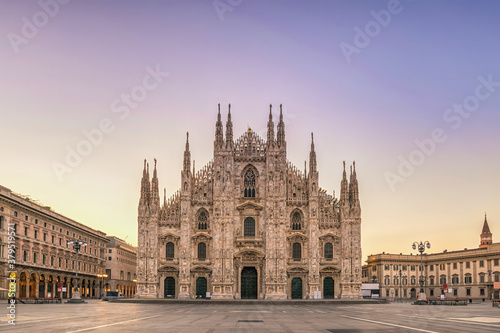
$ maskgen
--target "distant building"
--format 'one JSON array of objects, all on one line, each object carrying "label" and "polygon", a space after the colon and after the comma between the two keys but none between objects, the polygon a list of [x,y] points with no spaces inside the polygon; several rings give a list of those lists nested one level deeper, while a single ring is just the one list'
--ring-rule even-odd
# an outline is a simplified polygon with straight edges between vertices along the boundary
[{"label": "distant building", "polygon": [[[0,186],[0,287],[8,289],[7,283],[8,272],[15,271],[17,276],[17,289],[16,298],[44,298],[48,297],[71,298],[73,289],[76,285],[75,278],[76,260],[74,248],[66,244],[68,240],[82,240],[88,244],[79,251],[78,271],[82,297],[98,298],[101,291],[101,285],[97,275],[104,267],[105,246],[107,242],[105,233],[91,228],[62,215],[23,196],[16,194],[7,188]],[[15,253],[9,253],[8,248],[9,240],[8,235],[12,235],[14,231],[15,245]],[[9,259],[15,261],[13,268],[9,267]],[[1,297],[6,298],[8,293],[0,293]]]},{"label": "distant building", "polygon": [[107,277],[104,279],[106,283],[106,291],[118,291],[127,297],[131,297],[135,296],[136,290],[137,249],[120,238],[112,236],[108,236],[109,241],[106,245],[107,250],[106,255],[106,273]]},{"label": "distant building", "polygon": [[[499,299],[499,289],[494,289],[495,282],[500,283],[500,242],[493,243],[491,233],[485,216],[482,232],[480,238],[480,247],[473,249],[467,249],[456,251],[444,251],[440,253],[423,254],[423,263],[424,289],[427,297],[437,297],[444,293],[447,298],[469,298],[473,299],[492,298]],[[415,298],[420,289],[420,255],[383,254],[370,255],[367,260],[367,265],[363,266],[363,282],[374,282],[380,284],[380,296],[392,298]]]},{"label": "distant building", "polygon": [[[311,139],[308,169],[300,170],[288,161],[283,116],[280,105],[280,118],[276,128],[270,111],[267,126],[267,142],[250,129],[234,140],[230,109],[227,118],[225,136],[219,107],[215,128],[214,159],[196,173],[187,141],[185,146],[183,167],[181,171],[181,189],[168,200],[160,201],[156,162],[151,177],[145,160],[138,213],[138,297],[164,297],[187,298],[204,297],[208,291],[215,299],[298,299],[313,298],[319,293],[325,298],[361,298],[361,212],[356,172],[354,164],[349,175],[344,168],[340,185],[340,198],[328,194],[319,185],[315,146]],[[175,169],[168,165],[169,172]]]}]

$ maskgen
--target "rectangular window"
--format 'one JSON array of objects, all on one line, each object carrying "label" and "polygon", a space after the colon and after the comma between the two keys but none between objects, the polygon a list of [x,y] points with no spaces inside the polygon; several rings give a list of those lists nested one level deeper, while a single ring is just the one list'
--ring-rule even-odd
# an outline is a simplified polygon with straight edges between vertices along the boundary
[{"label": "rectangular window", "polygon": [[434,296],[434,291],[432,288],[430,291],[430,296]]},{"label": "rectangular window", "polygon": [[483,296],[485,295],[485,289],[484,288],[480,288],[480,295]]},{"label": "rectangular window", "polygon": [[402,265],[402,270],[405,271],[407,270],[407,265]]},{"label": "rectangular window", "polygon": [[466,288],[466,295],[469,296],[471,295],[471,289],[470,288]]},{"label": "rectangular window", "polygon": [[432,271],[434,270],[434,266],[432,263],[429,267],[429,270]]},{"label": "rectangular window", "polygon": [[108,260],[111,261],[112,259],[112,257],[108,257]]},{"label": "rectangular window", "polygon": [[51,257],[51,266],[54,266],[54,257]]},{"label": "rectangular window", "polygon": [[394,285],[398,285],[399,283],[397,278],[394,278]]},{"label": "rectangular window", "polygon": [[494,265],[497,266],[499,265],[499,259],[494,259]]},{"label": "rectangular window", "polygon": [[62,238],[59,238],[59,245],[62,246]]},{"label": "rectangular window", "polygon": [[122,271],[120,271],[120,279],[123,280],[124,280],[124,272]]},{"label": "rectangular window", "polygon": [[61,267],[62,262],[61,258],[58,258],[58,267]]},{"label": "rectangular window", "polygon": [[24,227],[24,236],[28,236],[28,228],[26,227]]},{"label": "rectangular window", "polygon": [[18,217],[18,214],[15,210],[14,215],[14,217]]},{"label": "rectangular window", "polygon": [[458,276],[453,276],[452,279],[452,284],[457,284],[459,283],[458,279],[459,280]]},{"label": "rectangular window", "polygon": [[112,249],[110,249],[109,248],[108,253],[112,253]]},{"label": "rectangular window", "polygon": [[384,269],[387,270],[389,270],[390,269],[388,264],[386,264],[385,266],[384,264]]},{"label": "rectangular window", "polygon": [[411,271],[415,271],[415,265],[411,265]]},{"label": "rectangular window", "polygon": [[466,262],[466,268],[469,269],[470,267],[470,262]]},{"label": "rectangular window", "polygon": [[44,253],[42,256],[42,264],[45,265],[46,261],[46,256]]},{"label": "rectangular window", "polygon": [[415,277],[412,277],[411,280],[411,284],[414,285],[416,284],[416,280]]},{"label": "rectangular window", "polygon": [[465,283],[472,283],[472,277],[470,276],[465,276]]},{"label": "rectangular window", "polygon": [[479,267],[484,267],[484,260],[480,260],[479,263]]},{"label": "rectangular window", "polygon": [[440,270],[445,270],[445,264],[440,264]]},{"label": "rectangular window", "polygon": [[25,218],[25,221],[28,221],[28,216],[26,214]]},{"label": "rectangular window", "polygon": [[386,297],[389,297],[389,290],[386,290]]},{"label": "rectangular window", "polygon": [[36,218],[35,220],[35,224],[38,224],[38,220]]},{"label": "rectangular window", "polygon": [[52,236],[51,238],[51,242],[54,243],[55,241],[55,236]]},{"label": "rectangular window", "polygon": [[37,261],[37,253],[34,253],[33,256],[33,262],[36,263]]},{"label": "rectangular window", "polygon": [[484,283],[485,281],[485,276],[483,275],[478,276],[480,277],[480,283]]},{"label": "rectangular window", "polygon": [[430,277],[430,285],[434,285],[434,277]]},{"label": "rectangular window", "polygon": [[389,278],[385,278],[384,280],[384,284],[387,285],[391,284],[390,283],[390,279]]},{"label": "rectangular window", "polygon": [[454,288],[453,291],[454,296],[457,296],[458,295],[458,291],[457,288]]},{"label": "rectangular window", "polygon": [[43,241],[46,241],[47,235],[45,232],[43,235]]},{"label": "rectangular window", "polygon": [[36,229],[34,232],[34,238],[37,239],[38,232]]},{"label": "rectangular window", "polygon": [[398,265],[394,265],[393,269],[396,270],[398,270],[398,268],[399,270]]},{"label": "rectangular window", "polygon": [[28,259],[28,253],[25,249],[23,252],[23,261],[25,261],[25,263]]},{"label": "rectangular window", "polygon": [[457,262],[453,263],[453,269],[457,269],[457,263],[455,263]]}]

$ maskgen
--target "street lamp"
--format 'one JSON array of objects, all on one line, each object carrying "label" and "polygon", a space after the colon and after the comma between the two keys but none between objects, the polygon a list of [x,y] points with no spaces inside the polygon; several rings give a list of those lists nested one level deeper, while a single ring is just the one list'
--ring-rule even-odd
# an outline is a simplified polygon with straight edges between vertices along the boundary
[{"label": "street lamp", "polygon": [[415,251],[418,247],[418,251],[420,252],[421,259],[420,272],[421,270],[420,283],[420,287],[421,285],[420,291],[419,300],[425,300],[426,296],[424,292],[424,288],[423,267],[423,253],[425,250],[425,248],[430,249],[431,245],[428,241],[422,242],[421,240],[420,243],[416,242],[413,243],[412,247]]},{"label": "street lamp", "polygon": [[403,273],[402,275],[402,271],[400,268],[399,272],[400,273],[395,276],[398,277],[399,281],[399,287],[400,285],[399,291],[399,295],[401,301],[402,299],[402,279],[407,277],[407,275]]},{"label": "street lamp", "polygon": [[87,246],[87,243],[79,240],[70,240],[66,242],[68,246],[72,245],[76,253],[76,289],[72,294],[72,298],[66,303],[86,303],[81,299],[80,294],[79,288],[78,267],[78,252],[80,251],[81,247]]},{"label": "street lamp", "polygon": [[101,277],[101,299],[104,295],[103,291],[104,287],[104,283],[103,282],[104,278],[106,278],[109,276],[106,274],[99,274],[97,275],[100,279]]}]

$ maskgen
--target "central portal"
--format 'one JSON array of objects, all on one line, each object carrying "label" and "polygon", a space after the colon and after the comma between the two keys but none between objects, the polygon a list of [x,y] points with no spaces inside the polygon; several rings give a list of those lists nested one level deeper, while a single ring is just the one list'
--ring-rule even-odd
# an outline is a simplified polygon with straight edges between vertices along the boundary
[{"label": "central portal", "polygon": [[241,299],[257,299],[258,280],[257,271],[254,267],[244,267],[241,273]]}]

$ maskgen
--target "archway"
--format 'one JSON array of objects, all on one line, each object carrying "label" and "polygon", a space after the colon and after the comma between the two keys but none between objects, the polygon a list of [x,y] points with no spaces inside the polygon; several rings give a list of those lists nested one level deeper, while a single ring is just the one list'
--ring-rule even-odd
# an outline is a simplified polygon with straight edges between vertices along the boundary
[{"label": "archway", "polygon": [[43,274],[41,275],[40,276],[38,297],[40,298],[44,298],[45,296],[45,277]]},{"label": "archway", "polygon": [[204,277],[199,277],[196,281],[196,298],[206,298],[207,286],[207,279]]},{"label": "archway", "polygon": [[167,298],[174,298],[175,296],[175,279],[172,277],[166,277],[164,281],[164,297]]},{"label": "archway", "polygon": [[297,277],[296,277],[292,279],[291,288],[291,293],[292,299],[302,299],[302,279]]},{"label": "archway", "polygon": [[334,297],[334,282],[333,278],[329,277],[327,277],[324,279],[323,288],[323,294],[324,299],[333,299]]},{"label": "archway", "polygon": [[20,294],[19,295],[20,298],[27,298],[27,274],[24,272],[22,272],[19,279],[20,288],[19,291]]},{"label": "archway", "polygon": [[411,290],[411,297],[412,299],[416,299],[416,290],[417,289],[413,288]]},{"label": "archway", "polygon": [[53,287],[53,277],[51,275],[48,277],[47,288],[47,297],[51,298],[55,297]]},{"label": "archway", "polygon": [[37,275],[34,273],[32,273],[30,277],[29,286],[29,297],[31,298],[35,298],[37,297],[36,292],[37,294]]},{"label": "archway", "polygon": [[244,267],[241,273],[241,299],[257,299],[258,281],[258,277],[257,270],[253,267]]}]

